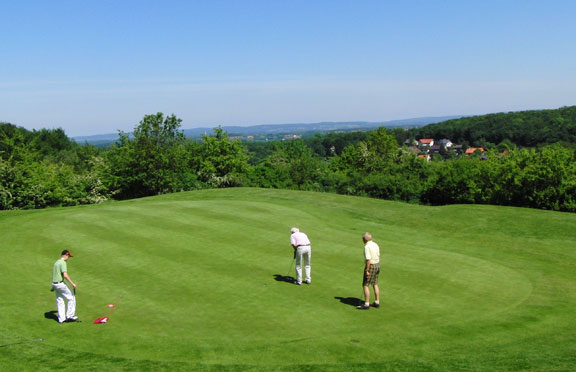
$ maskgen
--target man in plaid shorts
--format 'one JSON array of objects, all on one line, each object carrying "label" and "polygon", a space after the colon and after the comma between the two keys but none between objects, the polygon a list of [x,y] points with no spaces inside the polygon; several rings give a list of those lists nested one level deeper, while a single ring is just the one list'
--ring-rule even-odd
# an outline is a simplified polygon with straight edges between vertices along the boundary
[{"label": "man in plaid shorts", "polygon": [[[380,271],[380,250],[378,245],[372,241],[372,237],[370,233],[366,232],[363,236],[364,247],[365,267],[363,279],[363,286],[365,301],[364,305],[357,306],[357,309],[364,310],[369,310],[371,306],[375,308],[379,308],[379,302],[380,296],[378,282],[378,278]],[[369,286],[373,285],[375,296],[375,302],[370,306],[370,291]]]}]

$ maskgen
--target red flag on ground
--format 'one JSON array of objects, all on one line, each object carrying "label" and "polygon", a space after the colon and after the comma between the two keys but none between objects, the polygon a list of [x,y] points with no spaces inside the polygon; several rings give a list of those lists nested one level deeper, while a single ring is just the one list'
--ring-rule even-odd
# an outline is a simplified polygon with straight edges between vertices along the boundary
[{"label": "red flag on ground", "polygon": [[113,308],[116,306],[113,304],[108,304],[107,307],[109,308]]},{"label": "red flag on ground", "polygon": [[100,317],[102,318],[98,318],[92,323],[97,324],[103,324],[107,323],[107,322],[109,318],[110,317]]}]

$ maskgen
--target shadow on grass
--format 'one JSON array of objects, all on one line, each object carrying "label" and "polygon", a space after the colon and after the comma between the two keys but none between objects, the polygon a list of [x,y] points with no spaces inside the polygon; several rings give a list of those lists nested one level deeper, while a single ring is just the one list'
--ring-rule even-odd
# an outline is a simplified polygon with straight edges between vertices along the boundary
[{"label": "shadow on grass", "polygon": [[58,321],[57,310],[53,310],[44,313],[44,317],[47,319],[51,319],[57,321]]},{"label": "shadow on grass", "polygon": [[277,281],[286,282],[292,284],[294,283],[295,279],[291,276],[286,276],[278,274],[274,274],[274,279]]},{"label": "shadow on grass", "polygon": [[340,301],[341,303],[352,306],[359,306],[363,304],[364,304],[364,301],[362,299],[353,297],[345,297],[347,298],[341,297],[333,297],[336,299]]}]

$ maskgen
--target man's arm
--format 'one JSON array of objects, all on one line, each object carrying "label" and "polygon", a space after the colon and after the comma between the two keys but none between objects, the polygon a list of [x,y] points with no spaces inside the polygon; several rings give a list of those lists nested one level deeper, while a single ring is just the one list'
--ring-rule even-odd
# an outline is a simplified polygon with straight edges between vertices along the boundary
[{"label": "man's arm", "polygon": [[371,253],[369,249],[368,250],[368,245],[365,245],[364,249],[365,263],[366,264],[365,268],[365,272],[367,277],[371,274],[369,272],[371,260]]},{"label": "man's arm", "polygon": [[296,251],[298,247],[298,243],[297,245],[296,240],[293,235],[292,237],[291,235],[291,246],[292,246],[294,251],[293,253],[293,257],[296,258]]},{"label": "man's arm", "polygon": [[291,235],[290,240],[290,242],[293,248],[296,249],[298,247],[297,240],[294,236],[295,235]]},{"label": "man's arm", "polygon": [[67,273],[68,272],[63,272],[63,276],[74,288],[75,289],[77,288],[76,284],[73,282]]}]

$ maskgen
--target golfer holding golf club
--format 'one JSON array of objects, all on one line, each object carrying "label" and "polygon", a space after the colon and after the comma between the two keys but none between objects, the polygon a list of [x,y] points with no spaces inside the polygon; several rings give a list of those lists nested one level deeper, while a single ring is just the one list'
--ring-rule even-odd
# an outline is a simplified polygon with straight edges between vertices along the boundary
[{"label": "golfer holding golf club", "polygon": [[[64,278],[73,286],[75,292],[77,285],[72,281],[67,272],[67,261],[72,255],[67,249],[61,252],[61,258],[54,262],[52,278],[52,289],[56,295],[56,300],[58,315],[58,322],[60,323],[77,321],[79,319],[75,315],[76,302],[75,295],[65,283]],[[66,310],[65,299],[67,302],[67,308]]]},{"label": "golfer holding golf club", "polygon": [[[378,282],[378,278],[380,271],[379,260],[380,262],[380,250],[378,245],[372,241],[372,235],[366,231],[362,238],[365,244],[364,248],[365,266],[363,280],[363,287],[365,302],[363,305],[357,306],[357,309],[364,310],[368,310],[371,306],[375,308],[379,308],[379,302],[380,296]],[[375,294],[375,302],[370,306],[370,292],[369,285],[373,286]]]},{"label": "golfer holding golf club", "polygon": [[294,249],[294,257],[296,260],[296,270],[297,278],[295,284],[302,285],[302,261],[304,258],[305,272],[305,280],[306,284],[311,284],[311,246],[310,241],[305,233],[298,231],[300,230],[294,226],[291,230],[291,235],[290,240],[291,244]]}]

